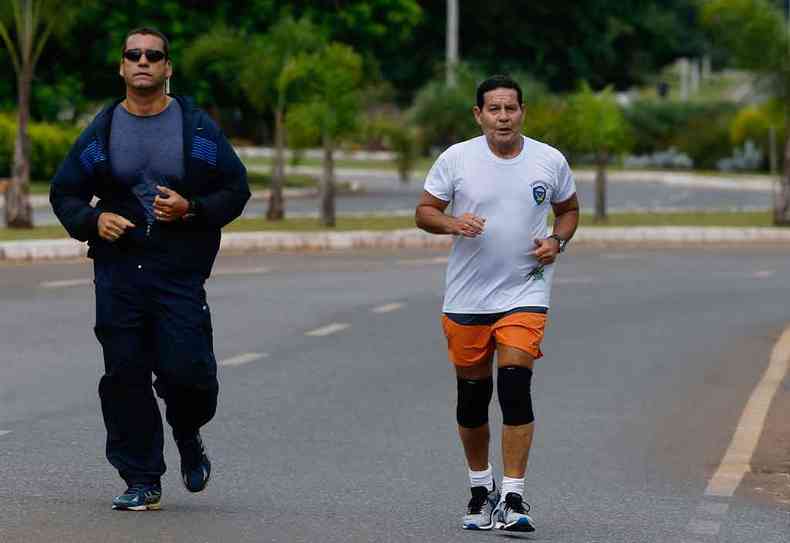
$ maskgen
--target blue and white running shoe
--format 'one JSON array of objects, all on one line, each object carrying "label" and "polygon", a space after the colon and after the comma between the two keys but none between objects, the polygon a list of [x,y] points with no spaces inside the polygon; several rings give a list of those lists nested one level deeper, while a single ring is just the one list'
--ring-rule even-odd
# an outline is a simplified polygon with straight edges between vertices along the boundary
[{"label": "blue and white running shoe", "polygon": [[471,488],[472,497],[468,504],[467,514],[463,518],[463,529],[472,530],[489,530],[493,528],[493,511],[500,498],[500,494],[494,482],[494,487],[492,491],[488,492],[486,486],[480,486]]},{"label": "blue and white running shoe", "polygon": [[535,523],[528,514],[530,507],[518,493],[511,492],[506,495],[504,500],[498,504],[494,512],[496,528],[507,531],[520,532],[535,532]]}]

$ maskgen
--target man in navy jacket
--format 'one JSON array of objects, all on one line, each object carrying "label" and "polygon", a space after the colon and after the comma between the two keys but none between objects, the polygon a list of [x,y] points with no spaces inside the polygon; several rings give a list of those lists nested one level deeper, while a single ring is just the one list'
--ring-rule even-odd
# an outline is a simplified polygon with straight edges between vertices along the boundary
[{"label": "man in navy jacket", "polygon": [[182,481],[190,492],[204,490],[212,469],[198,430],[215,415],[218,391],[210,314],[204,287],[220,245],[220,229],[240,215],[250,195],[244,166],[214,122],[187,99],[166,94],[165,88],[172,71],[167,38],[155,29],[143,28],[130,31],[124,41],[119,73],[126,83],[126,97],[103,110],[80,136],[52,181],[50,200],[56,214],[72,237],[89,243],[89,255],[94,261],[96,300],[96,335],[103,349],[105,372],[98,387],[107,434],[107,458],[127,484],[127,491],[113,499],[114,509],[142,511],[160,508],[164,434],[162,420],[153,389],[166,402],[166,415],[181,456]]}]

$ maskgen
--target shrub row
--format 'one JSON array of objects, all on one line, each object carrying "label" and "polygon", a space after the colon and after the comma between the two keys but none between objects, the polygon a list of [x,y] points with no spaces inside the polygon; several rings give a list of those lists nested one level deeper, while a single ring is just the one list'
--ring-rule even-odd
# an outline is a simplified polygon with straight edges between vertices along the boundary
[{"label": "shrub row", "polygon": [[[45,123],[30,123],[29,128],[29,134],[31,141],[31,178],[35,180],[42,180],[49,181],[53,176],[79,134],[80,129]],[[10,177],[13,160],[17,129],[16,119],[8,115],[0,115],[0,177]]]}]

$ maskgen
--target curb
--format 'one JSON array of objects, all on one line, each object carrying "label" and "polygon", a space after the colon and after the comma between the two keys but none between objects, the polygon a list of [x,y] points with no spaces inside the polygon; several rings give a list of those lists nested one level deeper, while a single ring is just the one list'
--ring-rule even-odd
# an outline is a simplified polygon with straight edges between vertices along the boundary
[{"label": "curb", "polygon": [[[388,231],[309,232],[305,233],[285,232],[251,232],[223,234],[220,253],[250,253],[270,251],[314,251],[385,248],[448,248],[452,242],[451,237],[431,235],[416,229],[403,229]],[[590,243],[658,243],[681,244],[722,243],[790,243],[790,229],[767,227],[739,228],[735,227],[657,227],[626,228],[616,227],[592,227],[578,231],[573,240],[574,245]],[[0,261],[30,261],[61,260],[85,257],[87,250],[87,244],[70,239],[0,242]]]}]

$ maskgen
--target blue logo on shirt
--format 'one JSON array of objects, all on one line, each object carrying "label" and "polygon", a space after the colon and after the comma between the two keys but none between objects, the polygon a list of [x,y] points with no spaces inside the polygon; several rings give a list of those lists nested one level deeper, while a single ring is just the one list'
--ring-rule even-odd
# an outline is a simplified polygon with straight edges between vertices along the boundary
[{"label": "blue logo on shirt", "polygon": [[537,184],[532,187],[532,191],[533,197],[537,205],[541,205],[545,200],[547,194],[547,190],[545,186],[541,184]]}]

